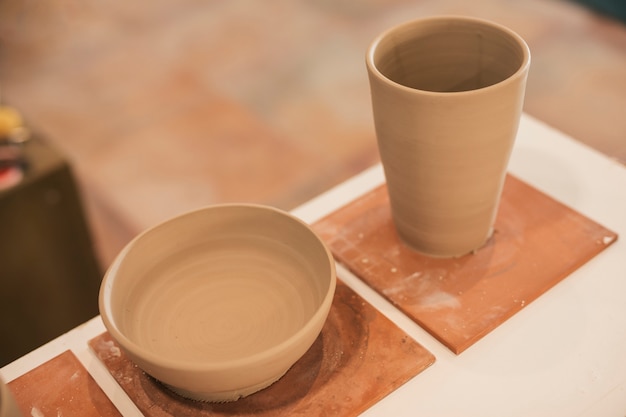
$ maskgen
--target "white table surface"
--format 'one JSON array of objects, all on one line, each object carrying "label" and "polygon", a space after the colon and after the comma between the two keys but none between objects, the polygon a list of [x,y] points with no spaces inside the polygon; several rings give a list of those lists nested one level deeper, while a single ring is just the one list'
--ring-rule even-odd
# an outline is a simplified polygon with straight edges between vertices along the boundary
[{"label": "white table surface", "polygon": [[[517,140],[509,166],[509,172],[619,234],[619,240],[460,355],[455,355],[344,268],[337,266],[340,278],[436,356],[436,363],[365,412],[364,416],[586,416],[626,417],[626,241],[626,167],[604,156],[527,115],[523,115]],[[97,317],[0,369],[0,376],[8,382],[68,349],[72,350],[124,416],[141,416],[138,410],[87,346],[87,341],[105,331],[101,319]],[[377,165],[297,208],[293,213],[308,222],[313,222],[384,182],[381,166]]]}]

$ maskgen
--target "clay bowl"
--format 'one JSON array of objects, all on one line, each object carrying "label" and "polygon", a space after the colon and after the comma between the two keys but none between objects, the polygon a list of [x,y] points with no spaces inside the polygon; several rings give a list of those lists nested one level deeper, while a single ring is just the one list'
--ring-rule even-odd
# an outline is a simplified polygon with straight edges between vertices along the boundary
[{"label": "clay bowl", "polygon": [[147,373],[184,397],[205,401],[232,401],[253,393],[275,382],[308,350],[319,334],[330,310],[336,284],[335,267],[331,253],[309,226],[291,215],[270,207],[255,205],[216,205],[181,215],[140,234],[123,249],[105,274],[99,296],[99,309],[107,330],[134,362]]}]

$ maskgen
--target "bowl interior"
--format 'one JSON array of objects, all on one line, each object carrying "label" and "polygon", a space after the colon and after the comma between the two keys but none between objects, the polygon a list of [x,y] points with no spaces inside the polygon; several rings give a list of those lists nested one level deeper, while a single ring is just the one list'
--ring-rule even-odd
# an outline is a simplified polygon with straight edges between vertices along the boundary
[{"label": "bowl interior", "polygon": [[113,319],[120,333],[138,348],[165,360],[194,363],[225,363],[260,354],[286,342],[304,328],[315,314],[329,291],[332,272],[327,251],[316,236],[301,222],[279,211],[253,206],[220,206],[194,212],[165,223],[141,235],[122,253],[109,272],[113,277],[109,301]]}]

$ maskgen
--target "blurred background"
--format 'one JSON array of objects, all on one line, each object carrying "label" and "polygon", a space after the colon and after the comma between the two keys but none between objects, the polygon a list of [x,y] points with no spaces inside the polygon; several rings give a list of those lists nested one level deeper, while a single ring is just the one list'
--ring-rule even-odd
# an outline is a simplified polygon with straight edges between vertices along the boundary
[{"label": "blurred background", "polygon": [[16,185],[0,190],[0,341],[0,366],[51,338],[97,314],[97,290],[101,275],[121,248],[140,231],[174,215],[209,204],[227,202],[258,202],[289,210],[378,162],[364,58],[367,45],[382,30],[406,20],[439,14],[462,14],[490,19],[514,29],[527,40],[533,54],[524,111],[622,163],[626,163],[626,16],[622,0],[473,0],[277,0],[261,1],[153,0],[149,1],[97,0],[0,0],[0,83],[2,104],[16,108],[32,133],[31,141],[21,146],[24,178]]}]

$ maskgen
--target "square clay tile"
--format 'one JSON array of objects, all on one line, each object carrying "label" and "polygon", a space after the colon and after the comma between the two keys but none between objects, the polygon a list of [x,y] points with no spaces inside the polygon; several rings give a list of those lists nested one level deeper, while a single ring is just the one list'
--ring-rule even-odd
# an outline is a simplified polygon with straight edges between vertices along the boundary
[{"label": "square clay tile", "polygon": [[92,349],[132,400],[146,417],[209,416],[333,416],[342,417],[358,415],[434,363],[435,357],[407,335],[399,328],[339,280],[331,311],[320,336],[309,350],[282,378],[268,388],[234,402],[226,403],[205,403],[188,400],[178,396],[147,375],[131,362],[107,332],[89,341]]},{"label": "square clay tile", "polygon": [[365,194],[314,224],[314,228],[328,244],[336,259],[454,352],[459,354],[493,330],[617,240],[617,235],[613,232],[517,179],[509,174],[504,188],[493,236],[485,245],[474,253],[462,257],[446,259],[428,257],[413,250],[400,240],[393,225],[386,186],[381,186]]},{"label": "square clay tile", "polygon": [[88,417],[121,417],[121,414],[72,352],[68,350],[38,367],[15,379],[8,384],[23,415],[37,417],[41,416]]}]

